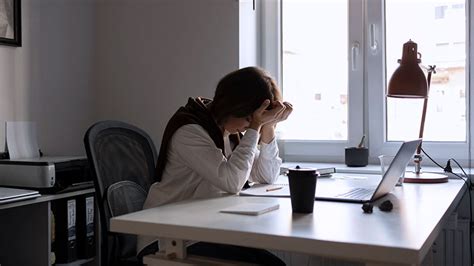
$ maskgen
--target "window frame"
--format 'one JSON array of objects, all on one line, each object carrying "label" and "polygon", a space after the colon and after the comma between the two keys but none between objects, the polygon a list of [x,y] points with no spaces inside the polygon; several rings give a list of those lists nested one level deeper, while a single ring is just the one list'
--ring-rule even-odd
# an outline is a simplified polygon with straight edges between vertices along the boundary
[{"label": "window frame", "polygon": [[[369,163],[378,163],[378,154],[394,154],[398,149],[401,142],[386,140],[386,114],[385,83],[392,73],[386,73],[385,64],[385,49],[384,0],[349,0],[349,43],[359,42],[359,54],[356,58],[358,66],[355,72],[348,68],[349,77],[348,96],[349,100],[348,141],[279,140],[280,154],[285,161],[344,162],[344,148],[358,143],[362,135],[366,134],[366,143],[369,148]],[[469,51],[474,49],[470,36],[474,36],[472,27],[474,6],[469,1],[465,1],[465,5],[467,21],[466,30],[466,106],[467,135],[465,142],[423,142],[423,147],[429,155],[443,166],[449,158],[454,158],[464,166],[472,165],[471,154],[474,150],[470,145],[473,129],[473,121],[470,104],[472,100],[469,88],[474,75],[470,70],[470,62],[474,62],[473,55]],[[259,49],[260,59],[259,64],[266,69],[282,84],[282,73],[281,66],[282,60],[281,37],[282,8],[281,0],[260,1],[260,11],[261,21],[259,31],[262,36]],[[433,165],[431,161],[425,157],[422,165]],[[352,48],[348,43],[349,56]],[[374,121],[384,121],[378,124]]]}]

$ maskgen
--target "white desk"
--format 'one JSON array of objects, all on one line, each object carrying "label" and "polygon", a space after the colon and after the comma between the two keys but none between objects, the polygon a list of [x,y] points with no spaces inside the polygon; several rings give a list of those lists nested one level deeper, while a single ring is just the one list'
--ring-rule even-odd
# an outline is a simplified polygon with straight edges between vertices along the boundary
[{"label": "white desk", "polygon": [[[264,198],[231,196],[221,198],[177,203],[150,209],[114,218],[111,221],[111,230],[117,232],[164,237],[171,239],[186,239],[297,252],[327,257],[378,264],[420,264],[430,248],[450,213],[455,209],[466,189],[464,183],[459,180],[451,180],[446,184],[406,184],[402,187],[398,187],[388,196],[394,204],[393,212],[382,212],[375,206],[373,214],[364,214],[359,204],[316,201],[313,215],[292,214],[290,198]],[[274,201],[281,203],[279,210],[256,216],[249,216],[219,213],[220,209],[243,202],[267,202]]]}]

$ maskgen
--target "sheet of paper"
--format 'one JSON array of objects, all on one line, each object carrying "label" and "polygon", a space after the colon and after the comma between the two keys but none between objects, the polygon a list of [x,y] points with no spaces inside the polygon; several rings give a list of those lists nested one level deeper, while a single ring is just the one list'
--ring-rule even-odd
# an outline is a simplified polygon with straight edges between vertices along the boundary
[{"label": "sheet of paper", "polygon": [[36,128],[36,122],[16,121],[6,121],[6,143],[7,149],[9,153],[10,159],[32,158],[39,157],[39,148],[37,139]]},{"label": "sheet of paper", "polygon": [[246,196],[250,196],[271,197],[289,197],[290,193],[288,184],[256,184],[251,187],[240,192],[239,195]]}]

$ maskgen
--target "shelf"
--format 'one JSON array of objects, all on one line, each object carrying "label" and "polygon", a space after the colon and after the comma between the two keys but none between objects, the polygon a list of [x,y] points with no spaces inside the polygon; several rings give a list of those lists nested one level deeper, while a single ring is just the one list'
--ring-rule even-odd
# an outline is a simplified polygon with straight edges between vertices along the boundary
[{"label": "shelf", "polygon": [[28,205],[41,203],[64,198],[72,197],[85,194],[94,193],[96,189],[92,188],[87,188],[89,189],[86,189],[75,191],[65,193],[55,194],[43,194],[39,197],[32,199],[23,200],[14,202],[12,202],[0,205],[0,210],[23,206]]}]

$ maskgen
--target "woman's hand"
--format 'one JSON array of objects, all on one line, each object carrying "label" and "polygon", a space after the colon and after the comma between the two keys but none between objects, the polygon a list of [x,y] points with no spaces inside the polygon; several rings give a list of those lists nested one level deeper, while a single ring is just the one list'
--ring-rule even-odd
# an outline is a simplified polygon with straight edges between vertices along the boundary
[{"label": "woman's hand", "polygon": [[267,126],[270,124],[276,125],[278,122],[285,121],[293,111],[293,107],[291,103],[287,102],[282,102],[276,101],[271,104],[277,104],[275,103],[282,104],[284,107],[283,112],[281,112],[275,120],[265,125]]},{"label": "woman's hand", "polygon": [[277,123],[286,120],[293,110],[291,103],[287,102],[285,102],[281,103],[285,106],[284,111],[273,121],[263,125],[262,129],[261,130],[261,141],[265,143],[269,143],[274,139],[275,135],[275,128]]},{"label": "woman's hand", "polygon": [[[259,131],[262,126],[268,123],[275,123],[283,114],[285,110],[286,106],[282,102],[276,101],[272,103],[267,98],[262,104],[253,114],[249,127]],[[272,107],[270,110],[267,110],[271,103]]]}]

